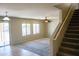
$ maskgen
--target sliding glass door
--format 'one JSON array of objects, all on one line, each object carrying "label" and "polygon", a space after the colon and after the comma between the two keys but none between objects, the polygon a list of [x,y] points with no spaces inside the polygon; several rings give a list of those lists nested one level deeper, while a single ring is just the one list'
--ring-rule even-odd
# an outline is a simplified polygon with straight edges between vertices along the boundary
[{"label": "sliding glass door", "polygon": [[9,39],[10,41],[9,34],[9,23],[7,22],[0,22],[0,46],[10,45],[9,44]]}]

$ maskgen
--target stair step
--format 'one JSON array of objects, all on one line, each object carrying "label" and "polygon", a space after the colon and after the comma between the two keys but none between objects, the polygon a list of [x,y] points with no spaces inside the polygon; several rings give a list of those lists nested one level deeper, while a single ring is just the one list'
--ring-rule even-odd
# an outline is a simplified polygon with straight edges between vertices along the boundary
[{"label": "stair step", "polygon": [[71,21],[69,22],[78,21],[79,21],[78,17],[79,19],[79,17],[75,16],[77,17],[72,17]]},{"label": "stair step", "polygon": [[79,23],[71,23],[68,25],[76,26],[77,25],[78,27]]},{"label": "stair step", "polygon": [[75,24],[79,25],[79,23],[69,23],[71,24]]},{"label": "stair step", "polygon": [[79,40],[79,38],[75,38],[65,37],[63,38],[75,40]]},{"label": "stair step", "polygon": [[74,13],[78,13],[79,11],[79,10],[75,10]]},{"label": "stair step", "polygon": [[75,15],[74,13],[72,17],[78,17],[79,15],[77,12]]},{"label": "stair step", "polygon": [[71,56],[73,55],[62,52],[60,52],[56,55],[59,56]]},{"label": "stair step", "polygon": [[66,33],[65,36],[66,37],[75,38],[79,38],[79,34],[70,33]]},{"label": "stair step", "polygon": [[79,13],[79,11],[75,11],[74,13]]},{"label": "stair step", "polygon": [[79,26],[69,26],[72,27],[79,27]]},{"label": "stair step", "polygon": [[66,33],[69,33],[75,35],[75,34],[79,34],[79,31],[77,30],[67,30]]},{"label": "stair step", "polygon": [[79,12],[75,12],[77,13],[73,13],[73,15],[79,15]]},{"label": "stair step", "polygon": [[70,23],[69,26],[79,26],[79,22],[74,21]]},{"label": "stair step", "polygon": [[78,13],[73,13],[73,15],[79,15],[79,11]]},{"label": "stair step", "polygon": [[79,46],[79,43],[75,43],[67,42],[62,42],[65,44],[74,45]]},{"label": "stair step", "polygon": [[79,13],[79,10],[75,10],[74,14],[75,13]]},{"label": "stair step", "polygon": [[79,31],[79,30],[67,30],[70,31]]},{"label": "stair step", "polygon": [[68,26],[71,28],[79,28],[79,26]]},{"label": "stair step", "polygon": [[64,42],[63,41],[62,46],[71,48],[75,49],[79,49],[79,43],[68,42]]},{"label": "stair step", "polygon": [[79,39],[77,38],[72,38],[64,37],[64,40],[62,41],[67,42],[78,43],[79,43]]},{"label": "stair step", "polygon": [[73,18],[74,17],[78,17],[79,15],[79,14],[75,14],[71,17]]},{"label": "stair step", "polygon": [[77,29],[78,31],[79,27],[79,26],[70,26],[69,25],[68,30],[72,30],[70,29],[76,30]]},{"label": "stair step", "polygon": [[65,47],[62,46],[61,48],[63,49],[67,49],[67,50],[79,52],[79,50],[77,49],[76,49]]},{"label": "stair step", "polygon": [[79,50],[66,47],[61,46],[60,50],[61,52],[73,55],[79,56]]},{"label": "stair step", "polygon": [[72,18],[78,17],[79,15],[79,14],[74,14],[73,13]]},{"label": "stair step", "polygon": [[72,17],[71,22],[70,20],[70,24],[72,21],[72,23],[77,22],[79,22],[79,17],[75,16],[77,17]]},{"label": "stair step", "polygon": [[79,21],[72,21],[69,23],[79,23]]},{"label": "stair step", "polygon": [[74,11],[76,12],[72,14],[78,14],[79,12],[79,11]]}]

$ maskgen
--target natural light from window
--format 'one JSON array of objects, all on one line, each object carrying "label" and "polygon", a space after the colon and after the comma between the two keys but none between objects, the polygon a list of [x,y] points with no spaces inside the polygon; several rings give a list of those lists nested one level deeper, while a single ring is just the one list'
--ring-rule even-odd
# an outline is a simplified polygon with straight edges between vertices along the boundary
[{"label": "natural light from window", "polygon": [[26,36],[26,24],[24,22],[22,25],[22,36]]},{"label": "natural light from window", "polygon": [[40,33],[40,25],[38,24],[33,24],[33,34],[36,34]]},{"label": "natural light from window", "polygon": [[26,34],[29,35],[31,34],[30,29],[30,24],[26,24]]},{"label": "natural light from window", "polygon": [[31,34],[30,29],[30,24],[27,24],[23,23],[22,26],[22,36],[30,35]]}]

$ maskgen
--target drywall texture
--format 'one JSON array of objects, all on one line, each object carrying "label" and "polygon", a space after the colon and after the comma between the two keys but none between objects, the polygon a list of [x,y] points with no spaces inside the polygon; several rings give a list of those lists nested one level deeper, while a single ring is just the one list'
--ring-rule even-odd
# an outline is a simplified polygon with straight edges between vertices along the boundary
[{"label": "drywall texture", "polygon": [[[46,27],[45,29],[46,26],[43,21],[37,20],[28,19],[14,18],[9,18],[11,19],[10,22],[10,33],[11,37],[10,35],[10,41],[11,45],[16,44],[18,44],[24,42],[28,42],[28,41],[42,38],[46,37],[45,34],[46,30],[45,32]],[[31,35],[23,36],[22,35],[22,26],[21,28],[22,24],[23,23],[27,23],[31,24]],[[34,34],[36,35],[32,34],[33,30],[33,28],[32,23],[33,25],[33,23],[37,23],[40,24],[40,33],[38,34]]]},{"label": "drywall texture", "polygon": [[68,3],[59,3],[61,4],[54,6],[62,10],[62,20],[64,20],[65,16],[66,16],[69,9],[69,6],[72,4]]},{"label": "drywall texture", "polygon": [[75,8],[75,9],[79,9],[79,3],[73,3]]},{"label": "drywall texture", "polygon": [[51,37],[55,30],[58,25],[59,21],[60,20],[53,20],[53,22],[48,23],[48,37]]},{"label": "drywall texture", "polygon": [[58,9],[55,13],[55,15],[56,16],[52,15],[52,19],[49,21],[52,21],[48,23],[48,37],[51,37],[53,34],[56,28],[60,21],[59,19],[60,17],[60,10]]}]

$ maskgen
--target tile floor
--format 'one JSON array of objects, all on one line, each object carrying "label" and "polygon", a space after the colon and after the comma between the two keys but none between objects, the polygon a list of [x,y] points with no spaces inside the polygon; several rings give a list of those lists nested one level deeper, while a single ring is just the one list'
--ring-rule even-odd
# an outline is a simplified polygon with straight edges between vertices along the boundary
[{"label": "tile floor", "polygon": [[38,55],[34,53],[27,50],[22,49],[18,48],[15,46],[6,46],[4,47],[0,47],[0,56],[38,56]]},{"label": "tile floor", "polygon": [[44,39],[40,39],[32,41],[25,43],[13,46],[8,46],[0,47],[0,56],[48,56],[49,54],[49,39],[47,38],[42,38]]}]

